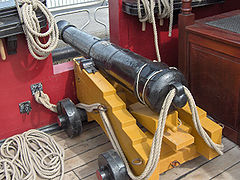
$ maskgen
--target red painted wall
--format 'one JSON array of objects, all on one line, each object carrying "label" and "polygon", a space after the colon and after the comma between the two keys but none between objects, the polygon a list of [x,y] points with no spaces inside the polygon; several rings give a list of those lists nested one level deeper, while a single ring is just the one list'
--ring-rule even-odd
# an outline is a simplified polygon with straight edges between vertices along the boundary
[{"label": "red painted wall", "polygon": [[[6,61],[0,60],[0,81],[1,85],[0,92],[0,140],[16,134],[21,133],[29,129],[42,127],[56,122],[57,118],[56,114],[51,112],[42,106],[36,103],[31,93],[30,86],[33,84],[41,82],[43,85],[43,89],[45,93],[49,94],[52,103],[56,103],[60,100],[66,97],[70,97],[71,99],[76,100],[74,84],[74,75],[71,64],[65,63],[61,65],[55,66],[52,65],[52,57],[50,56],[45,60],[40,61],[33,59],[28,51],[25,38],[23,35],[19,35],[17,43],[18,43],[17,54],[13,55],[7,55]],[[25,114],[20,114],[18,104],[25,101],[31,101],[32,109],[29,115]],[[57,73],[54,74],[54,69]]]},{"label": "red painted wall", "polygon": [[[153,35],[152,24],[147,23],[147,27],[145,32],[141,32],[141,23],[139,22],[137,17],[125,14],[122,10],[122,0],[109,0],[109,4],[110,8],[109,11],[110,15],[110,41],[124,48],[129,49],[150,59],[156,59],[155,47],[154,46]],[[170,66],[177,66],[178,52],[178,30],[176,24],[173,29],[172,37],[168,37],[168,20],[165,20],[164,26],[160,27],[157,21],[158,30],[160,51],[163,63],[164,61]],[[192,10],[196,15],[197,19],[221,13],[240,8],[240,3],[236,0],[225,0],[225,4],[219,4],[196,8]]]}]

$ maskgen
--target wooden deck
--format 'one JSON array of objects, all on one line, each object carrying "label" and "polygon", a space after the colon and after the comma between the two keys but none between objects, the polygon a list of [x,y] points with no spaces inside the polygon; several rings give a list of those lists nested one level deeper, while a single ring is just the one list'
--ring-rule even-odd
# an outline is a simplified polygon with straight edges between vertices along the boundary
[{"label": "wooden deck", "polygon": [[[92,122],[84,125],[84,131],[81,135],[77,137],[72,139],[68,138],[64,131],[58,131],[51,134],[54,138],[65,150],[65,175],[64,180],[96,180],[95,172],[98,167],[97,162],[97,158],[99,154],[108,150],[112,148],[111,144],[106,136],[100,127],[94,122]],[[160,175],[160,180],[185,179],[205,179],[212,179],[216,180],[225,179],[229,180],[232,179],[240,179],[240,148],[235,144],[224,137],[223,139],[224,149],[224,156],[219,156],[209,161],[203,157],[199,157],[191,161],[187,162],[183,164],[179,167],[172,169]]]}]

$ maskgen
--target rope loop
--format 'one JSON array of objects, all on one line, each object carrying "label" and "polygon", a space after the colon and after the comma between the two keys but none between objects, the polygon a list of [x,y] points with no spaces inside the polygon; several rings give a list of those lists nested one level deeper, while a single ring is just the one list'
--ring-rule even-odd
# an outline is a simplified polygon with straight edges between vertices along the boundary
[{"label": "rope loop", "polygon": [[[58,29],[57,25],[53,16],[44,4],[39,0],[15,0],[16,5],[21,23],[25,34],[28,46],[28,48],[30,52],[35,59],[41,60],[46,59],[53,49],[57,46],[59,35]],[[37,17],[36,12],[38,8],[46,18],[48,29],[46,32],[41,32],[41,28],[40,23]],[[22,5],[20,9],[19,2],[23,4]],[[47,42],[42,42],[42,38]]]},{"label": "rope loop", "polygon": [[16,135],[5,140],[1,147],[0,152],[0,179],[23,180],[36,180],[37,174],[41,178],[49,179],[53,179],[60,175],[60,180],[64,179],[63,178],[64,170],[64,151],[55,141],[52,137],[40,131],[36,130],[30,130],[19,135]]}]

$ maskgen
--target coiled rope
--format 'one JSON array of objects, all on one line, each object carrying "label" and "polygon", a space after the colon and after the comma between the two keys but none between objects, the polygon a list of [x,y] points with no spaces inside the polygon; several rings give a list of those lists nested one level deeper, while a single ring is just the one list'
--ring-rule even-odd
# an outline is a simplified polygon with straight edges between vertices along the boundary
[{"label": "coiled rope", "polygon": [[48,179],[52,179],[60,175],[60,179],[63,180],[64,168],[64,151],[55,141],[52,137],[40,131],[36,130],[30,130],[19,135],[16,135],[5,140],[1,147],[0,152],[0,179],[13,180],[36,180],[37,175],[42,178]]},{"label": "coiled rope", "polygon": [[[31,54],[35,59],[40,60],[46,59],[48,57],[52,50],[54,50],[57,45],[59,36],[58,33],[58,28],[55,21],[53,16],[50,12],[45,5],[38,0],[15,0],[16,5],[21,23],[26,37],[28,48]],[[41,29],[39,21],[36,15],[36,12],[39,8],[41,12],[42,12],[46,19],[48,27],[48,30],[45,32],[41,32]],[[41,38],[45,38],[43,39],[48,41],[47,42],[42,44],[41,39]],[[21,9],[18,3],[22,3]]]},{"label": "coiled rope", "polygon": [[[159,50],[158,40],[158,36],[155,18],[155,15],[154,10],[156,6],[155,0],[138,0],[137,3],[138,9],[138,13],[139,21],[143,23],[143,27],[142,30],[145,30],[146,22],[152,23],[153,27],[153,30],[155,47],[157,58],[158,61],[161,62],[161,58]],[[160,25],[162,25],[163,19],[164,18],[169,18],[169,36],[170,38],[172,34],[173,18],[173,0],[157,0],[158,10],[158,17],[160,20]],[[143,17],[141,10],[141,3],[143,6],[145,15]]]},{"label": "coiled rope", "polygon": [[[154,9],[157,8],[158,8],[158,17],[160,20],[160,24],[162,27],[163,23],[163,19],[165,18],[169,18],[169,31],[168,36],[171,37],[172,35],[173,22],[174,14],[173,15],[174,7],[174,0],[137,0],[138,14],[139,21],[142,22],[142,30],[145,31],[146,26],[146,22],[152,23],[153,27],[154,41],[157,58],[158,61],[161,62],[161,58],[159,50],[158,38],[158,34],[156,25]],[[141,4],[142,4],[144,11],[144,17],[141,11]],[[192,0],[194,1],[198,1],[199,2],[203,0]],[[157,5],[156,7],[156,3],[157,1]]]},{"label": "coiled rope", "polygon": [[[149,156],[148,161],[144,170],[141,175],[137,176],[134,175],[123,152],[116,136],[109,120],[106,113],[106,108],[102,105],[98,103],[90,105],[82,104],[82,103],[75,105],[78,107],[84,109],[89,112],[91,112],[94,110],[99,110],[100,115],[110,140],[114,148],[118,153],[122,159],[126,167],[129,177],[134,180],[144,180],[149,178],[152,174],[156,168],[159,161],[162,143],[162,139],[164,134],[164,130],[169,109],[176,94],[176,90],[172,89],[167,95],[163,103],[159,116],[157,129],[154,135],[151,150]],[[199,118],[195,102],[189,90],[185,86],[184,88],[185,92],[188,98],[188,102],[192,113],[192,118],[195,127],[200,136],[204,139],[208,146],[212,148],[221,155],[223,154],[222,149],[223,151],[223,145],[218,144],[214,143],[202,127]]]}]

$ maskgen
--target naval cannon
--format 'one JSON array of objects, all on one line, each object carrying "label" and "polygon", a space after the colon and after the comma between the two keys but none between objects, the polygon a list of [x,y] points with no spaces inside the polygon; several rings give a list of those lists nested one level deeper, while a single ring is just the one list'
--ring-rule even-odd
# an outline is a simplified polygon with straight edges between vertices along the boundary
[{"label": "naval cannon", "polygon": [[[215,151],[211,145],[205,143],[198,131],[199,129],[209,135],[208,142],[221,144],[222,128],[217,124],[206,117],[206,112],[195,106],[194,116],[198,110],[200,122],[204,122],[203,125],[196,123],[196,116],[193,124],[193,114],[190,109],[186,104],[189,97],[188,91],[185,92],[187,83],[182,73],[173,67],[169,67],[165,64],[161,62],[153,62],[148,59],[130,51],[119,47],[109,42],[105,41],[81,31],[66,21],[59,21],[57,24],[59,29],[60,39],[70,45],[86,58],[75,58],[74,67],[77,97],[81,104],[74,105],[67,100],[59,101],[58,106],[59,120],[68,134],[72,137],[80,133],[78,125],[82,120],[97,121],[108,136],[116,151],[109,151],[100,155],[98,158],[99,169],[97,172],[98,179],[126,180],[130,177],[142,175],[150,180],[158,179],[158,175],[195,157],[202,155],[209,159],[216,157],[219,151]],[[163,105],[164,100],[169,98],[168,94],[174,92],[173,100],[170,109]],[[134,101],[127,103],[129,90],[133,98],[134,94],[140,102]],[[144,174],[147,166],[154,164],[154,171],[148,171]],[[133,173],[129,173],[126,167],[126,160]],[[156,157],[151,159],[149,155],[152,150],[158,152],[151,154]],[[160,118],[163,111],[165,115],[164,120]],[[152,146],[153,141],[159,145]],[[120,90],[118,85],[122,86],[123,91]],[[166,154],[160,157],[160,152]],[[158,166],[162,168],[156,168]]]},{"label": "naval cannon", "polygon": [[129,50],[127,50],[88,34],[76,28],[75,26],[71,25],[66,21],[62,20],[57,23],[60,34],[60,39],[74,48],[84,56],[93,60],[95,65],[98,70],[105,73],[115,79],[115,80],[134,93],[139,100],[147,104],[150,109],[156,112],[160,111],[164,100],[168,92],[173,88],[177,88],[177,94],[173,101],[173,107],[179,108],[183,107],[187,103],[187,98],[182,87],[187,85],[186,81],[182,73],[175,68],[168,67],[165,63],[159,62],[153,62],[148,59],[137,54]]}]

